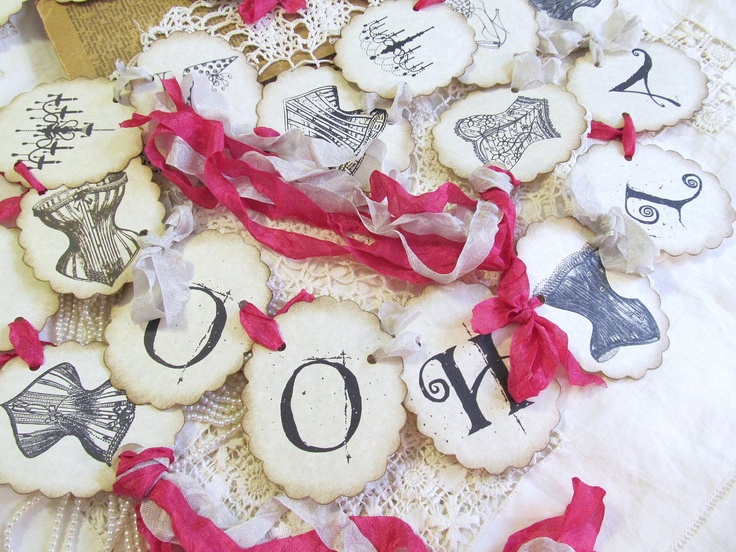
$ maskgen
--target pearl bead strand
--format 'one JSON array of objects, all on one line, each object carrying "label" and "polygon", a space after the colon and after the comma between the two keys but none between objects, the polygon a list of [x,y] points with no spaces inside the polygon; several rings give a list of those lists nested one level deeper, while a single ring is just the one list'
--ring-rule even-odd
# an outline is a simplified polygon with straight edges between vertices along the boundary
[{"label": "pearl bead strand", "polygon": [[38,504],[41,495],[35,494],[17,505],[10,519],[5,523],[3,533],[3,548],[4,552],[12,552],[13,550],[12,544],[13,530],[15,525],[19,522],[26,512]]},{"label": "pearl bead strand", "polygon": [[68,494],[62,498],[61,502],[58,506],[52,530],[51,541],[49,551],[52,552],[58,552],[60,544],[62,532],[62,524],[67,513],[67,509],[70,501],[70,495]]}]

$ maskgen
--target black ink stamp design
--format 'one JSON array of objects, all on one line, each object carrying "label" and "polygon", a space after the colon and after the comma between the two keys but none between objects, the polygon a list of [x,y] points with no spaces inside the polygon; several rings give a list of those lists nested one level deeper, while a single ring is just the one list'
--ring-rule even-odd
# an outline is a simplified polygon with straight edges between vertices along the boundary
[{"label": "black ink stamp design", "polygon": [[587,243],[582,249],[574,253],[561,262],[550,277],[540,283],[532,294],[542,296],[547,305],[582,315],[592,323],[592,333],[590,343],[590,354],[599,364],[608,361],[623,347],[653,343],[660,339],[660,332],[656,322],[649,310],[640,300],[619,296],[610,286],[598,252]]},{"label": "black ink stamp design", "polygon": [[87,454],[96,460],[111,465],[113,456],[132,423],[135,415],[135,405],[128,400],[124,392],[111,386],[109,380],[93,390],[86,390],[82,385],[75,367],[68,363],[61,363],[38,378],[17,396],[2,405],[8,414],[17,446],[26,458],[34,458],[45,452],[66,436],[74,436],[80,441]]},{"label": "black ink stamp design", "polygon": [[529,0],[535,10],[544,12],[551,18],[569,21],[572,21],[575,10],[581,7],[595,8],[600,4],[601,0]]},{"label": "black ink stamp design", "polygon": [[[649,74],[653,67],[653,63],[650,55],[644,49],[637,48],[631,51],[635,57],[642,55],[644,59],[642,65],[633,75],[623,82],[611,89],[610,92],[617,92],[639,94],[647,96],[657,105],[663,108],[667,106],[659,100],[668,102],[676,107],[680,107],[682,105],[674,100],[661,95],[652,93],[649,86]],[[632,90],[631,87],[641,81],[645,90]]]},{"label": "black ink stamp design", "polygon": [[101,129],[95,128],[94,123],[82,122],[77,116],[85,115],[82,110],[72,109],[79,98],[73,97],[67,97],[62,94],[47,94],[47,101],[34,101],[35,107],[25,109],[31,114],[28,120],[35,121],[32,129],[15,129],[19,133],[31,133],[33,141],[27,142],[22,142],[22,146],[29,146],[33,149],[28,153],[13,153],[12,156],[25,163],[29,168],[41,170],[44,166],[56,164],[62,162],[55,157],[62,151],[75,149],[76,145],[71,142],[79,138],[89,138],[93,132],[106,131],[112,131],[116,129]]},{"label": "black ink stamp design", "polygon": [[120,275],[128,266],[139,249],[134,231],[117,227],[115,215],[125,193],[125,188],[128,178],[124,172],[110,174],[101,182],[84,184],[81,188],[68,189],[53,194],[49,193],[33,207],[33,214],[47,226],[66,234],[70,244],[55,266],[57,273],[81,281],[90,281],[112,286]]},{"label": "black ink stamp design", "polygon": [[415,52],[421,49],[421,44],[416,42],[421,36],[434,28],[433,26],[412,35],[404,36],[407,32],[403,29],[395,32],[388,30],[385,23],[386,16],[364,25],[360,35],[360,43],[370,60],[377,64],[383,71],[399,76],[408,76],[415,77],[433,64],[415,60]]},{"label": "black ink stamp design", "polygon": [[470,21],[474,18],[478,20],[482,27],[480,35],[476,34],[476,42],[479,48],[498,49],[506,42],[509,34],[500,18],[500,12],[497,8],[493,14],[489,14],[483,0],[451,0],[446,3],[453,10],[463,15]]},{"label": "black ink stamp design", "polygon": [[660,212],[657,206],[669,207],[677,212],[679,222],[682,226],[682,210],[684,206],[698,197],[702,190],[702,180],[697,174],[689,173],[682,176],[682,181],[687,188],[695,191],[690,196],[680,199],[674,199],[661,197],[633,189],[630,183],[627,183],[625,195],[625,209],[628,215],[640,223],[651,225],[657,223],[660,219]]},{"label": "black ink stamp design", "polygon": [[204,75],[211,82],[213,91],[224,91],[229,85],[228,81],[232,79],[232,75],[224,70],[231,65],[237,58],[237,56],[230,57],[208,61],[192,65],[184,69],[183,75],[192,74],[197,74]]},{"label": "black ink stamp design", "polygon": [[[183,370],[204,360],[213,350],[222,336],[227,320],[225,302],[231,298],[230,292],[222,293],[213,290],[202,284],[194,284],[188,288],[194,292],[201,293],[213,301],[215,309],[214,316],[205,333],[198,340],[198,349],[194,356],[182,364],[175,364],[164,359],[156,350],[155,345],[161,319],[155,319],[148,322],[144,331],[143,340],[145,350],[149,357],[157,363],[170,369]],[[178,382],[183,381],[183,371]]]},{"label": "black ink stamp design", "polygon": [[[297,368],[288,381],[282,395],[280,404],[281,420],[285,435],[292,444],[301,450],[314,453],[321,453],[334,451],[348,444],[357,430],[362,416],[362,400],[359,383],[356,377],[346,366],[347,356],[343,353],[339,358],[311,358]],[[335,370],[343,380],[345,401],[344,410],[346,430],[343,440],[335,445],[327,446],[322,446],[306,443],[300,434],[293,412],[292,403],[296,381],[301,373],[306,371],[315,366],[324,366]],[[350,462],[351,457],[346,449],[346,462]]]},{"label": "black ink stamp design", "polygon": [[[357,154],[372,140],[379,136],[386,126],[388,118],[387,112],[382,109],[375,109],[369,115],[360,110],[345,111],[340,108],[337,86],[324,86],[284,100],[285,125],[287,129],[296,128],[301,129],[305,135],[325,140],[339,146],[347,147]],[[352,175],[357,171],[363,159],[362,157],[342,165],[338,168]]]},{"label": "black ink stamp design", "polygon": [[483,164],[493,161],[501,161],[509,169],[513,168],[530,145],[538,141],[560,137],[549,117],[549,100],[518,96],[512,104],[502,113],[488,115],[484,114],[475,115],[461,119],[456,124],[454,130],[456,135],[472,144],[476,156]]},{"label": "black ink stamp design", "polygon": [[[457,365],[454,346],[439,354],[432,357],[423,364],[418,374],[420,390],[429,401],[440,403],[449,399],[451,386],[457,395],[470,422],[469,436],[493,424],[484,415],[480,408],[476,397],[479,389],[486,375],[490,372],[500,387],[509,408],[509,416],[513,415],[524,433],[526,433],[516,413],[534,403],[526,400],[520,403],[515,402],[508,390],[508,382],[509,372],[503,361],[507,357],[502,357],[498,352],[493,342],[491,334],[473,336],[469,341],[475,345],[485,361],[485,365],[477,375],[469,388],[464,375],[465,370]],[[444,378],[436,378],[425,384],[424,372],[427,367],[436,363],[440,365],[444,373]]]}]

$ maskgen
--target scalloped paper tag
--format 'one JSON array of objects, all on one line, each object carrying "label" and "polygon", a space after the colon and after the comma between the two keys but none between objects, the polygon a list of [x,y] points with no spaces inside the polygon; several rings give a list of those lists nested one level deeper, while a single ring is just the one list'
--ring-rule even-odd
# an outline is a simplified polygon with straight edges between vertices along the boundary
[{"label": "scalloped paper tag", "polygon": [[618,6],[618,0],[529,0],[530,4],[538,11],[544,12],[550,17],[554,19],[579,23],[584,27],[585,32],[589,32],[592,27],[607,20]]},{"label": "scalloped paper tag", "polygon": [[569,73],[567,87],[592,114],[593,119],[617,128],[623,127],[623,112],[631,115],[637,131],[656,131],[692,117],[695,112],[701,109],[703,101],[708,94],[707,79],[698,62],[690,58],[683,51],[659,42],[642,43],[630,52],[606,55],[605,65],[598,67],[594,65],[591,52],[577,59],[575,66]]},{"label": "scalloped paper tag", "polygon": [[156,94],[163,91],[162,80],[175,77],[178,81],[190,74],[193,80],[182,91],[186,102],[201,108],[209,107],[197,103],[200,88],[205,95],[215,94],[220,102],[219,109],[224,110],[231,124],[254,126],[256,121],[256,105],[261,97],[262,85],[257,81],[258,73],[241,52],[232,48],[226,40],[201,31],[191,33],[185,32],[175,32],[168,37],[157,41],[137,58],[136,65],[153,76],[153,82],[135,84],[130,99],[137,112],[147,114],[156,108]]},{"label": "scalloped paper tag", "polygon": [[418,11],[413,10],[414,0],[396,0],[367,8],[363,14],[355,15],[343,30],[340,38],[335,44],[335,64],[342,69],[344,78],[355,83],[364,91],[375,92],[386,98],[394,98],[399,83],[406,82],[415,95],[428,95],[439,87],[448,85],[451,79],[461,75],[472,62],[472,55],[476,47],[474,32],[464,16],[441,4],[428,7]]},{"label": "scalloped paper tag", "polygon": [[7,351],[13,349],[9,336],[8,324],[12,322],[18,317],[23,317],[35,328],[39,330],[43,327],[48,317],[54,314],[59,308],[59,297],[46,282],[41,282],[34,277],[31,268],[22,262],[23,251],[18,242],[19,231],[15,229],[7,229],[0,226],[0,259],[4,260],[0,266],[0,281],[3,287],[2,298],[0,302],[0,351]]},{"label": "scalloped paper tag", "polygon": [[24,0],[4,0],[2,6],[0,6],[0,26],[5,25],[9,20],[10,16],[20,11],[22,7]]},{"label": "scalloped paper tag", "polygon": [[585,109],[577,103],[573,95],[552,84],[548,84],[516,93],[504,88],[471,93],[464,99],[456,102],[441,115],[439,123],[433,128],[433,147],[438,153],[440,162],[464,179],[480,166],[496,165],[509,170],[522,182],[530,182],[540,174],[551,172],[558,163],[567,161],[582,142],[582,136],[586,132]]},{"label": "scalloped paper tag", "polygon": [[81,299],[97,294],[109,295],[118,291],[124,283],[132,281],[132,266],[140,247],[138,236],[144,231],[159,236],[163,231],[164,206],[158,201],[160,189],[151,179],[151,170],[135,158],[124,171],[108,174],[104,179],[75,188],[63,187],[40,195],[34,190],[30,190],[21,201],[21,211],[17,222],[21,229],[20,244],[25,251],[23,259],[33,270],[34,275],[40,280],[49,282],[52,288],[59,293],[72,293]]},{"label": "scalloped paper tag", "polygon": [[108,370],[102,360],[104,344],[94,343],[84,346],[74,342],[67,342],[55,347],[45,347],[45,363],[35,372],[19,359],[10,360],[0,372],[0,444],[4,453],[0,456],[0,482],[9,483],[17,493],[28,493],[39,490],[47,497],[54,498],[70,493],[78,497],[90,497],[100,491],[111,491],[115,478],[114,456],[122,447],[133,444],[144,447],[173,446],[175,434],[183,427],[184,417],[180,410],[161,411],[149,406],[137,406],[128,400],[124,392],[110,385]]},{"label": "scalloped paper tag", "polygon": [[105,352],[105,361],[112,373],[111,381],[115,386],[125,389],[130,400],[138,404],[150,403],[157,408],[167,408],[176,404],[192,405],[207,391],[222,387],[226,377],[242,368],[244,355],[251,347],[252,341],[241,326],[239,318],[239,301],[246,300],[264,312],[271,299],[271,292],[267,286],[270,271],[260,258],[259,251],[236,234],[222,234],[211,229],[173,246],[193,268],[193,276],[189,284],[190,297],[181,320],[169,326],[164,318],[138,324],[131,319],[133,300],[132,289],[128,290],[122,301],[113,308],[110,322],[104,333],[109,346]]},{"label": "scalloped paper tag", "polygon": [[[303,67],[295,70],[281,73],[275,81],[264,88],[262,101],[258,104],[258,125],[268,127],[281,132],[294,128],[300,129],[307,135],[327,141],[337,146],[348,148],[355,154],[363,152],[373,139],[379,139],[387,145],[386,160],[389,169],[404,170],[409,167],[410,155],[414,148],[411,123],[402,117],[395,124],[390,122],[387,110],[378,108],[368,113],[362,110],[364,94],[344,79],[338,71],[327,67],[316,69]],[[337,167],[353,176],[359,171],[363,157]]]},{"label": "scalloped paper tag", "polygon": [[719,246],[725,238],[731,236],[736,213],[731,205],[731,197],[714,175],[705,171],[695,162],[684,158],[677,152],[663,150],[655,145],[638,146],[632,161],[625,160],[616,144],[595,145],[578,159],[572,173],[572,190],[581,214],[593,219],[615,207],[619,208],[640,225],[659,248],[670,255],[699,254],[706,248],[712,249]]},{"label": "scalloped paper tag", "polygon": [[475,32],[477,48],[473,55],[473,63],[459,79],[462,83],[476,84],[482,87],[488,87],[498,84],[510,83],[514,61],[514,55],[526,52],[534,53],[539,43],[537,34],[539,27],[535,18],[535,12],[526,0],[448,0],[447,5],[466,17]]},{"label": "scalloped paper tag", "polygon": [[509,467],[527,466],[535,453],[544,449],[549,443],[551,432],[561,419],[556,403],[560,390],[556,381],[532,400],[516,403],[508,392],[509,350],[513,326],[487,335],[479,335],[471,331],[472,308],[492,295],[485,286],[456,282],[445,286],[427,286],[420,296],[409,301],[405,308],[421,313],[404,329],[421,334],[422,351],[404,359],[403,377],[408,389],[405,406],[417,415],[417,425],[420,432],[432,439],[437,449],[444,454],[455,455],[460,463],[470,469],[483,468],[491,473],[499,474]]},{"label": "scalloped paper tag", "polygon": [[517,244],[518,255],[527,266],[531,293],[543,299],[544,304],[537,309],[537,313],[555,323],[568,334],[570,350],[586,372],[601,372],[611,378],[618,379],[626,377],[641,378],[647,371],[661,366],[663,352],[670,346],[667,334],[669,322],[660,307],[660,297],[652,288],[649,278],[609,271],[604,268],[597,250],[589,244],[594,234],[571,217],[563,218],[549,217],[542,222],[530,225],[526,234]]},{"label": "scalloped paper tag", "polygon": [[250,437],[249,446],[252,453],[263,461],[265,474],[273,482],[283,486],[287,495],[293,498],[310,497],[320,503],[328,503],[341,496],[355,496],[363,490],[368,482],[378,479],[385,473],[388,457],[398,449],[401,429],[407,419],[402,403],[407,391],[400,377],[401,361],[388,360],[370,364],[368,355],[392,339],[382,331],[377,316],[363,311],[353,302],[321,297],[310,303],[297,303],[286,313],[276,318],[286,345],[283,351],[271,351],[257,344],[253,346],[252,357],[245,365],[245,374],[248,381],[242,396],[247,409],[242,426]]},{"label": "scalloped paper tag", "polygon": [[48,190],[63,187],[78,187],[87,182],[102,180],[108,173],[124,170],[130,160],[142,151],[141,132],[139,128],[121,128],[120,123],[132,117],[133,109],[113,101],[113,84],[106,79],[79,78],[71,81],[63,80],[38,86],[29,92],[18,96],[9,104],[0,110],[0,128],[6,130],[0,143],[0,169],[11,182],[23,181],[13,166],[21,160]]}]

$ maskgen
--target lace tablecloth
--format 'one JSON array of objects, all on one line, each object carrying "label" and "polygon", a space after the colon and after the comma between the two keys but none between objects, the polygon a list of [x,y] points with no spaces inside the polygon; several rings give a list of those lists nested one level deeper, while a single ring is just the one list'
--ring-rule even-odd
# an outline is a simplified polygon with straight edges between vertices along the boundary
[{"label": "lace tablecloth", "polygon": [[[564,388],[559,404],[563,418],[546,450],[536,455],[528,468],[510,470],[500,476],[465,469],[418,433],[411,417],[403,432],[401,447],[390,459],[386,475],[357,496],[338,501],[348,514],[397,515],[411,524],[433,550],[500,550],[509,534],[537,520],[561,513],[570,496],[571,476],[606,489],[606,517],[596,548],[601,551],[642,550],[728,550],[736,546],[736,527],[728,515],[736,510],[736,446],[736,403],[730,396],[736,382],[736,364],[730,350],[732,329],[736,324],[736,300],[730,290],[731,271],[736,270],[736,245],[727,239],[721,248],[697,256],[669,259],[659,265],[652,279],[670,319],[670,343],[662,366],[641,380],[612,382],[606,390]],[[736,115],[736,50],[729,43],[736,19],[714,1],[650,1],[644,6],[632,0],[620,0],[620,6],[639,13],[649,35],[681,49],[700,62],[709,79],[709,95],[703,109],[690,121],[643,138],[695,160],[718,177],[729,192],[734,195]],[[187,423],[177,439],[177,469],[192,476],[243,520],[280,490],[265,478],[260,462],[250,455],[240,423],[244,410],[240,397],[245,379],[237,373],[219,391],[206,394],[197,404],[185,408]],[[39,495],[19,497],[2,487],[0,513],[5,520],[2,545],[5,550],[140,550],[131,502],[103,492],[91,499],[68,497],[51,501]],[[305,63],[322,64],[313,54],[320,44],[336,36],[352,12],[364,9],[345,0],[311,0],[304,20],[309,39],[293,32],[299,20],[275,16],[250,30],[239,24],[234,1],[210,2],[198,0],[189,7],[173,9],[159,25],[142,33],[143,47],[177,29],[221,32],[262,69],[301,53]],[[272,270],[271,285],[277,305],[303,288],[316,294],[355,300],[364,309],[375,313],[385,300],[404,302],[420,289],[383,276],[345,259],[294,261],[264,250],[263,257]],[[62,74],[30,2],[0,33],[0,106],[38,82],[56,79]],[[429,144],[431,127],[449,103],[466,95],[472,88],[454,83],[446,89],[411,104],[416,147],[407,177],[415,193],[429,190],[454,176],[440,165]],[[84,301],[63,295],[60,310],[46,329],[52,341],[101,341],[113,299],[95,298]],[[553,173],[517,191],[520,216],[518,231],[550,214],[567,215],[570,207],[563,193],[568,165],[562,165]],[[197,213],[198,229],[215,228],[245,233],[239,222],[224,211]],[[307,529],[288,515],[272,534],[277,538]]]}]

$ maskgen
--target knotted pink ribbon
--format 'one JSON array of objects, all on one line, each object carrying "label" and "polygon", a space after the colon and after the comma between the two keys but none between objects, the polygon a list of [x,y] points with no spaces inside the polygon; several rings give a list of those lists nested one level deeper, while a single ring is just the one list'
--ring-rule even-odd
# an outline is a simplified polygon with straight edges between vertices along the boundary
[{"label": "knotted pink ribbon", "polygon": [[537,538],[547,537],[557,542],[565,544],[571,547],[577,552],[592,552],[605,514],[605,507],[603,501],[606,491],[602,488],[588,485],[577,478],[572,478],[573,496],[563,515],[543,520],[513,534],[509,538],[502,552],[517,552],[522,545]]},{"label": "knotted pink ribbon", "polygon": [[44,345],[53,345],[46,342],[42,342],[39,337],[39,333],[26,319],[18,317],[15,321],[8,324],[9,328],[9,339],[15,350],[0,354],[0,368],[14,358],[18,357],[28,364],[30,370],[37,370],[44,362]]},{"label": "knotted pink ribbon", "polygon": [[414,4],[413,9],[414,11],[418,11],[432,5],[442,3],[446,0],[419,0]]},{"label": "knotted pink ribbon", "polygon": [[[264,313],[253,304],[244,301],[241,303],[240,316],[240,321],[242,326],[251,338],[257,343],[271,350],[280,350],[285,344],[280,332],[277,321],[273,318]],[[285,304],[274,316],[286,313],[296,302],[311,302],[315,299],[314,295],[309,293],[302,289],[298,294]]]},{"label": "knotted pink ribbon", "polygon": [[[20,212],[20,202],[27,192],[27,190],[18,196],[10,197],[0,201],[0,225],[7,227],[12,227],[16,226],[16,220]],[[14,164],[14,170],[29,183],[29,185],[42,196],[47,190],[43,184],[31,173],[29,168],[23,162],[19,161]],[[3,177],[4,173],[0,172]]]},{"label": "knotted pink ribbon", "polygon": [[491,333],[512,323],[521,325],[513,334],[510,351],[509,391],[517,404],[537,395],[547,387],[554,377],[558,365],[562,364],[567,374],[569,382],[574,385],[605,384],[601,377],[584,372],[568,348],[567,334],[555,324],[540,315],[534,310],[544,303],[537,297],[530,298],[530,287],[525,264],[517,257],[513,257],[510,268],[502,274],[496,296],[480,303],[473,310],[472,327],[475,332],[482,334]]},{"label": "knotted pink ribbon", "polygon": [[[168,514],[175,535],[185,552],[241,552],[245,550],[252,552],[292,552],[296,550],[326,552],[330,550],[323,544],[315,530],[295,537],[280,539],[243,549],[209,519],[198,514],[191,507],[180,489],[166,477],[174,458],[172,449],[163,447],[144,449],[140,454],[131,450],[121,453],[113,490],[117,494],[130,497],[139,502],[145,499],[151,500]],[[351,518],[361,532],[375,547],[378,552],[392,552],[401,549],[411,552],[427,552],[426,546],[407,524],[397,518],[389,517],[356,517]],[[140,504],[136,507],[138,528],[153,552],[166,552],[174,550],[173,544],[160,541],[146,526],[141,516]]]},{"label": "knotted pink ribbon", "polygon": [[624,155],[627,160],[631,160],[635,154],[636,142],[636,130],[632,118],[628,113],[623,113],[624,125],[622,129],[617,129],[606,124],[596,121],[591,122],[591,130],[587,137],[607,141],[616,140],[621,140],[624,150]]}]

